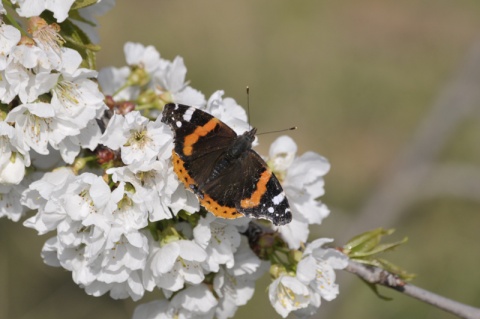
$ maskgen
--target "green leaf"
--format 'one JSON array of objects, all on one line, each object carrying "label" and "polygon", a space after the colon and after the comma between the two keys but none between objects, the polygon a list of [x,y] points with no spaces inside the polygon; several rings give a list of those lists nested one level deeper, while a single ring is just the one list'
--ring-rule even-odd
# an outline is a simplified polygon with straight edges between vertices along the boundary
[{"label": "green leaf", "polygon": [[79,52],[83,59],[82,66],[83,67],[91,69],[95,69],[96,63],[96,52],[100,50],[100,46],[92,44],[88,36],[76,25],[68,19],[61,23],[60,22],[61,31],[60,33],[66,41],[65,46],[73,49]]},{"label": "green leaf", "polygon": [[380,267],[396,275],[403,280],[408,281],[409,281],[416,277],[416,275],[412,273],[410,273],[394,264],[384,259],[383,259],[378,258],[377,261],[380,265]]},{"label": "green leaf", "polygon": [[379,293],[377,285],[369,282],[362,278],[361,278],[364,283],[381,299],[386,301],[390,301],[394,299],[393,298],[385,296]]},{"label": "green leaf", "polygon": [[372,266],[380,267],[380,263],[375,259],[371,259],[351,258],[355,260],[355,262]]},{"label": "green leaf", "polygon": [[97,0],[76,0],[72,5],[70,10],[77,10],[86,7],[90,6],[97,3],[99,1]]},{"label": "green leaf", "polygon": [[349,255],[351,258],[373,256],[373,255],[389,251],[391,251],[397,247],[407,242],[408,238],[406,237],[400,241],[392,243],[385,244],[381,244],[374,247],[373,246],[371,250],[362,252],[363,251],[355,252],[354,252]]},{"label": "green leaf", "polygon": [[73,11],[69,13],[69,19],[71,19],[82,22],[88,24],[93,27],[94,27],[97,25],[91,21],[88,20],[81,16],[78,11]]},{"label": "green leaf", "polygon": [[157,226],[157,222],[149,222],[147,227],[155,241],[159,241],[159,234]]},{"label": "green leaf", "polygon": [[363,264],[378,267],[398,276],[400,278],[404,280],[411,280],[415,276],[384,259],[382,259],[375,257],[381,253],[388,252],[407,242],[408,238],[406,237],[399,241],[391,243],[380,244],[382,237],[394,233],[393,229],[386,230],[378,227],[377,229],[371,230],[354,237],[343,247],[343,252],[351,259]]},{"label": "green leaf", "polygon": [[350,240],[347,243],[344,247],[344,252],[349,256],[354,253],[361,252],[366,252],[370,251],[379,244],[382,237],[383,236],[392,234],[395,231],[392,229],[386,230],[382,228],[378,228],[373,230],[365,232],[361,234],[354,237]]}]

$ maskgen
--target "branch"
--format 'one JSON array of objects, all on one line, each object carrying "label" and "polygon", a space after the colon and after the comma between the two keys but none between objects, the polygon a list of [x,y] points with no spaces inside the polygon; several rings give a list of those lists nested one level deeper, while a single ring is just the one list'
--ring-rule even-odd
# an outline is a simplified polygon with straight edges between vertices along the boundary
[{"label": "branch", "polygon": [[450,164],[439,164],[434,167],[434,172],[422,185],[418,195],[421,199],[423,197],[427,199],[443,196],[452,196],[469,200],[480,201],[480,192],[478,191],[480,188],[480,165],[458,164]]},{"label": "branch", "polygon": [[381,268],[363,264],[350,260],[349,263],[345,270],[356,275],[369,283],[380,285],[390,288],[403,293],[406,295],[427,303],[445,311],[449,312],[461,318],[470,319],[480,319],[480,309],[446,298],[408,283],[402,280],[395,275]]}]

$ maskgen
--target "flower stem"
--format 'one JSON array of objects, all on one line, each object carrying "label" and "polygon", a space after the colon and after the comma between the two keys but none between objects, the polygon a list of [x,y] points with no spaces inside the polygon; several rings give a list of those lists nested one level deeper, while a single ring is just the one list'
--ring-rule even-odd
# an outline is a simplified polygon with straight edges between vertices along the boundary
[{"label": "flower stem", "polygon": [[[29,36],[28,35],[15,19],[13,18],[9,12],[7,12],[4,16],[9,23],[21,32],[22,35],[27,36]],[[7,1],[3,0],[2,1],[2,3],[5,9],[6,7],[10,8],[11,10],[15,10],[14,9],[11,3]]]},{"label": "flower stem", "polygon": [[126,83],[123,85],[112,94],[112,96],[116,96],[119,93],[125,89],[130,86],[129,83]]}]

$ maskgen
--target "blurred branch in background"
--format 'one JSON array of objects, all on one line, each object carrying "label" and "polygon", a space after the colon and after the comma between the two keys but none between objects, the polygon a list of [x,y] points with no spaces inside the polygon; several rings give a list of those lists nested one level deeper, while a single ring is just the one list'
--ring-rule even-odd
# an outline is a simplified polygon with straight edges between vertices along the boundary
[{"label": "blurred branch in background", "polygon": [[[391,227],[400,217],[404,211],[418,199],[447,194],[476,200],[480,200],[480,168],[458,164],[440,165],[436,164],[438,157],[460,125],[480,107],[480,38],[477,38],[467,53],[465,59],[452,79],[440,93],[431,110],[420,125],[412,140],[399,155],[384,178],[366,201],[364,205],[355,216],[355,220],[347,222],[345,232],[339,236],[339,240],[344,242],[360,232],[377,227]],[[326,318],[349,301],[340,299],[333,306],[323,308],[322,317]],[[351,278],[345,279],[340,286],[343,291],[347,291],[352,282]]]},{"label": "blurred branch in background", "polygon": [[453,196],[469,200],[480,201],[480,166],[469,165],[465,164],[442,164],[434,167],[432,171],[436,172],[424,183],[422,188],[419,192],[419,197],[427,199],[442,196]]},{"label": "blurred branch in background", "polygon": [[414,135],[412,141],[401,153],[393,164],[389,172],[356,215],[356,219],[350,223],[351,227],[346,230],[343,234],[345,240],[360,232],[380,226],[388,227],[395,223],[404,210],[417,198],[420,187],[427,180],[433,176],[433,169],[438,156],[458,127],[480,105],[480,37],[472,45],[463,63],[456,74],[439,95],[430,112],[425,118]]},{"label": "blurred branch in background", "polygon": [[438,295],[431,292],[405,282],[394,275],[380,268],[363,264],[350,260],[348,265],[345,270],[356,275],[368,283],[376,285],[381,285],[396,290],[409,296],[430,304],[441,309],[466,319],[480,319],[480,309],[469,306]]}]

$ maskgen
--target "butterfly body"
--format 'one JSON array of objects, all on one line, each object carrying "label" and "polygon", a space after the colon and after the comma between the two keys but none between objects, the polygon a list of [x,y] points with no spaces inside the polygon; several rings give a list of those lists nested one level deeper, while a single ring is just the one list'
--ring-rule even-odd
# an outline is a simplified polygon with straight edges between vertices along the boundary
[{"label": "butterfly body", "polygon": [[224,218],[236,218],[244,216],[270,220],[276,225],[283,225],[289,223],[292,217],[287,198],[278,180],[262,158],[252,148],[252,144],[255,138],[256,128],[238,135],[227,125],[215,117],[201,110],[185,105],[171,103],[166,105],[163,112],[162,121],[170,126],[174,133],[174,148],[172,154],[172,160],[175,173],[187,188],[196,194],[202,206],[215,215]]}]

